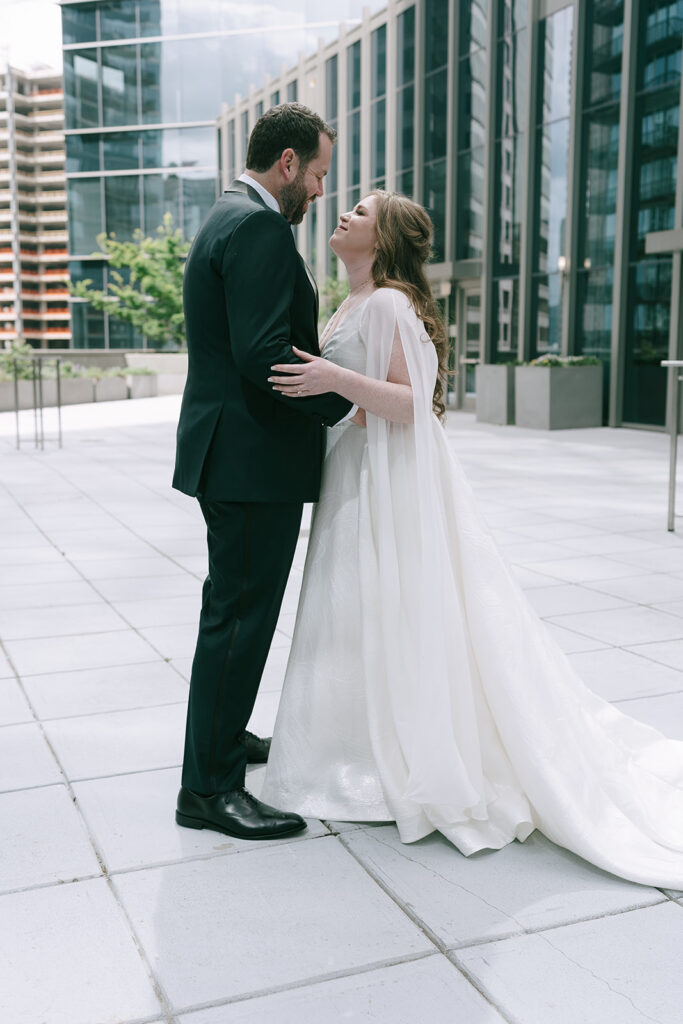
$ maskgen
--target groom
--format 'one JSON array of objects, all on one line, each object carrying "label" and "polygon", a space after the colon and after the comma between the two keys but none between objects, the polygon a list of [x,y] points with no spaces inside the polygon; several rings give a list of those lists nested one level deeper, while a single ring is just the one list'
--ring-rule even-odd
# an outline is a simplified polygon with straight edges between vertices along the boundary
[{"label": "groom", "polygon": [[198,499],[207,527],[209,572],[204,584],[198,637],[191,675],[182,781],[176,812],[176,823],[190,828],[207,828],[245,839],[276,838],[305,828],[304,818],[264,805],[244,788],[246,764],[266,762],[270,741],[246,732],[275,628],[298,537],[303,503],[318,499],[323,448],[323,428],[353,414],[350,402],[333,393],[292,402],[267,383],[273,363],[296,363],[291,346],[319,355],[317,336],[317,291],[295,246],[290,225],[299,224],[316,196],[321,196],[337,133],[313,112],[300,104],[283,104],[267,111],[256,123],[249,139],[246,172],[217,200],[197,234],[188,257],[183,283],[189,366],[178,428],[174,487]]}]

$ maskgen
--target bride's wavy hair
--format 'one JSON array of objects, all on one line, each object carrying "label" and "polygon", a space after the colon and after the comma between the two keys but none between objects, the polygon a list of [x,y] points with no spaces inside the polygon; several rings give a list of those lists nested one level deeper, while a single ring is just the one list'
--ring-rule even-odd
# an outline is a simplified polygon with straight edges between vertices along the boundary
[{"label": "bride's wavy hair", "polygon": [[445,415],[444,387],[448,374],[449,346],[445,326],[425,273],[425,266],[430,259],[433,230],[432,221],[424,208],[404,195],[378,190],[371,192],[377,199],[376,216],[376,234],[377,250],[371,273],[376,287],[394,287],[406,294],[435,347],[438,358],[438,370],[433,399],[433,410],[442,421]]}]

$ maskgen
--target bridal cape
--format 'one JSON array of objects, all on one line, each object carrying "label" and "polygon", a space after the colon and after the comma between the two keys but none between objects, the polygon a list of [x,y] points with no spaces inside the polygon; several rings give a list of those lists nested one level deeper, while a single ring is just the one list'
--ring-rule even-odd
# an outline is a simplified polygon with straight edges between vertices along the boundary
[{"label": "bridal cape", "polygon": [[[395,424],[367,414],[367,432],[346,423],[327,460],[320,506],[316,511],[292,649],[262,797],[292,809],[328,818],[395,819],[402,841],[413,842],[437,829],[466,854],[524,839],[536,828],[553,841],[613,874],[645,884],[683,890],[683,742],[671,740],[594,695],[583,683],[514,580],[478,510],[471,488],[431,407],[438,362],[435,350],[405,294],[389,288],[376,291],[362,307],[356,330],[356,349],[366,375],[386,380],[397,327],[413,389],[414,425]],[[308,798],[325,773],[325,760],[336,759],[338,785],[347,787],[347,814],[339,814],[338,802]],[[326,622],[325,588],[333,595],[334,623]],[[354,451],[340,460],[344,435]],[[325,700],[335,709],[325,727]],[[320,720],[319,748],[313,735]]]}]

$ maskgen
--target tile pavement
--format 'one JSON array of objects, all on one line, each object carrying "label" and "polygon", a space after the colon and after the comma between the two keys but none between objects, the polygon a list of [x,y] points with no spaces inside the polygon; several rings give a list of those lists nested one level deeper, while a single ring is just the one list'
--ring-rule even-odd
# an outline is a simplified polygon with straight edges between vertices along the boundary
[{"label": "tile pavement", "polygon": [[[65,446],[14,450],[11,418],[0,415],[0,884],[0,1020],[9,1024],[253,1024],[351,1020],[415,1024],[576,1024],[680,1024],[683,995],[679,953],[683,939],[683,895],[629,883],[606,874],[535,834],[525,843],[465,859],[438,835],[404,847],[392,826],[311,821],[305,834],[275,843],[246,843],[213,833],[179,830],[173,822],[189,671],[205,560],[203,526],[194,503],[168,488],[178,400],[174,397],[65,410]],[[665,531],[667,448],[663,434],[609,429],[544,433],[479,425],[467,414],[449,414],[448,431],[498,541],[520,582],[587,684],[628,712],[683,740],[683,534]],[[306,543],[304,530],[252,723],[259,732],[272,727],[292,632]],[[248,782],[258,794],[263,772],[255,767]]]}]

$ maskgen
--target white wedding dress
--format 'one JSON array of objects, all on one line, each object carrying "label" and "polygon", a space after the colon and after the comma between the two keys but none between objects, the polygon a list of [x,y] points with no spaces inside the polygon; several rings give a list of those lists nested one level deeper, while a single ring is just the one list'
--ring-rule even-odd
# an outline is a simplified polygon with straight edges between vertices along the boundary
[{"label": "white wedding dress", "polygon": [[587,689],[538,617],[508,569],[476,507],[472,491],[432,409],[437,355],[407,298],[399,290],[381,289],[353,311],[326,343],[324,357],[378,379],[386,379],[397,323],[414,393],[414,425],[400,425],[367,415],[367,430],[348,422],[329,429],[320,500],[315,509],[294,635],[261,799],[316,819],[396,822],[402,841],[411,843],[437,829],[465,854],[525,839],[534,829],[603,869],[640,883],[683,890],[683,746],[622,713]]}]

